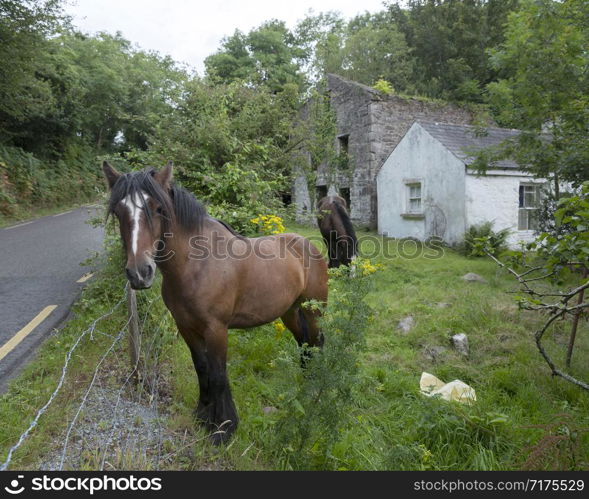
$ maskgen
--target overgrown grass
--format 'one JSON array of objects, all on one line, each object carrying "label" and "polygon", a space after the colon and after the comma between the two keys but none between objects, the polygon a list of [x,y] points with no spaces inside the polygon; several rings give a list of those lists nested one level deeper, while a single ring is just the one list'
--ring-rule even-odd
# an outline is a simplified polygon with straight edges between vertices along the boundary
[{"label": "overgrown grass", "polygon": [[[385,264],[384,270],[374,275],[374,290],[366,299],[374,313],[366,332],[367,347],[359,354],[360,374],[349,409],[351,417],[338,436],[330,457],[322,462],[309,462],[307,467],[319,469],[434,469],[479,470],[521,469],[532,453],[542,447],[550,429],[541,427],[558,420],[557,430],[578,440],[565,443],[578,446],[575,458],[566,455],[554,463],[550,454],[535,463],[534,468],[553,467],[565,469],[588,466],[589,435],[577,430],[589,427],[589,397],[587,393],[561,380],[553,379],[535,347],[532,333],[539,320],[529,312],[519,311],[508,293],[516,284],[492,263],[483,259],[467,259],[446,248],[442,258],[432,258],[437,251],[424,249],[424,255],[409,259],[399,257],[399,245],[403,243],[405,255],[415,252],[406,243],[366,234],[360,237],[362,249],[373,253],[374,241],[382,241],[391,258],[376,257],[373,261]],[[284,464],[272,459],[281,449],[272,448],[276,422],[282,417],[280,411],[265,414],[264,407],[282,407],[280,378],[275,361],[285,355],[297,356],[294,344],[287,331],[279,336],[269,325],[249,331],[230,332],[229,372],[241,422],[235,438],[227,448],[213,449],[200,444],[194,450],[196,458],[192,466],[211,460],[222,460],[224,465],[239,469],[277,469]],[[195,431],[190,413],[196,404],[198,394],[193,370],[187,349],[179,342],[171,348],[168,359],[174,370],[172,378],[174,402],[172,424],[189,432]],[[419,392],[419,377],[424,370],[446,381],[461,379],[475,388],[479,400],[471,407],[425,398]],[[573,370],[580,378],[589,379],[589,367],[585,361],[589,347],[588,329],[585,322],[577,347]],[[472,348],[467,359],[451,349],[450,336],[461,331],[467,334]],[[551,343],[551,350],[564,356],[567,328],[563,323],[556,330]],[[405,336],[397,329],[398,321],[410,314],[416,324]],[[468,272],[475,272],[486,278],[488,283],[466,282],[460,278]],[[317,231],[302,227],[290,227],[294,231],[317,238]],[[444,347],[432,360],[430,347]]]},{"label": "overgrown grass", "polygon": [[[144,311],[164,336],[158,359],[166,380],[166,423],[171,431],[185,436],[186,445],[164,467],[172,469],[273,469],[412,470],[575,469],[588,467],[589,439],[589,394],[563,380],[552,378],[533,341],[532,332],[541,321],[530,312],[519,311],[508,292],[516,287],[511,278],[486,259],[468,259],[450,250],[437,258],[438,251],[365,233],[359,236],[362,252],[375,254],[371,261],[384,264],[384,269],[371,276],[372,290],[365,299],[371,310],[364,332],[365,348],[350,346],[357,369],[332,439],[312,439],[301,449],[289,449],[289,443],[278,437],[285,432],[283,423],[293,417],[293,388],[309,381],[292,367],[298,363],[299,351],[288,331],[280,332],[270,325],[244,331],[230,331],[228,373],[241,421],[234,438],[226,447],[212,448],[192,417],[199,393],[190,355],[159,299]],[[0,401],[0,456],[13,443],[34,412],[48,398],[63,363],[63,354],[81,328],[109,308],[122,287],[120,262],[112,262],[106,278],[92,283],[76,308],[75,317],[60,334],[49,340],[38,354],[38,361],[29,366]],[[35,468],[48,443],[63,433],[64,425],[88,380],[88,367],[94,365],[105,344],[98,336],[80,346],[67,383],[55,407],[42,418],[39,428],[16,456],[15,466]],[[446,381],[462,379],[477,391],[477,402],[471,406],[427,398],[419,393],[419,377],[424,370]],[[579,330],[572,370],[577,377],[588,380],[589,329],[584,321]],[[558,324],[548,343],[551,353],[561,360],[565,357],[568,324]],[[461,332],[468,334],[471,354],[467,358],[452,350],[450,335]],[[405,335],[398,328],[398,321],[410,315],[414,318],[414,327]],[[488,283],[462,281],[461,277],[469,271],[482,275]],[[319,239],[317,230],[292,225],[289,229]],[[143,295],[145,304],[160,293],[156,286]],[[326,349],[334,333],[326,330]],[[385,245],[374,253],[375,240]],[[300,452],[304,460],[293,459],[293,452]],[[314,415],[308,424],[321,424]]]}]

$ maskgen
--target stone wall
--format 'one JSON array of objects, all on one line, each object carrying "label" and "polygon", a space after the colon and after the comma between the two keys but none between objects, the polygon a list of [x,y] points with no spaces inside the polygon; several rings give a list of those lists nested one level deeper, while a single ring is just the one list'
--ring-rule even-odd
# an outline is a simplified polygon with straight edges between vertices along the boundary
[{"label": "stone wall", "polygon": [[331,98],[331,104],[336,116],[338,137],[348,135],[348,152],[350,159],[351,181],[349,186],[350,190],[350,205],[351,216],[354,222],[361,225],[370,225],[376,220],[374,208],[371,201],[374,189],[374,179],[372,175],[371,159],[375,146],[374,139],[379,140],[374,136],[373,111],[373,105],[380,98],[377,91],[364,85],[348,81],[335,75],[328,75],[328,88]]}]

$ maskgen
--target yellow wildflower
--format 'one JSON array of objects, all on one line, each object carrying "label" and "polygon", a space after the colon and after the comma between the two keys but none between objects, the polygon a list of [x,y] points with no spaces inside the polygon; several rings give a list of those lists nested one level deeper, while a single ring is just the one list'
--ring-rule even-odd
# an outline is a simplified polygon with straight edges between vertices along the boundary
[{"label": "yellow wildflower", "polygon": [[282,322],[280,322],[282,321],[278,319],[271,324],[273,325],[278,337],[280,337],[282,334],[286,329],[286,328]]},{"label": "yellow wildflower", "polygon": [[[372,274],[385,267],[381,264],[374,264],[368,259],[356,258],[353,262],[350,267],[352,276],[358,275],[361,276],[367,276]],[[358,274],[355,273],[358,271]]]},{"label": "yellow wildflower", "polygon": [[266,235],[273,235],[283,233],[285,230],[282,218],[278,216],[274,215],[259,215],[259,216],[250,220],[250,222],[258,226],[259,230]]}]

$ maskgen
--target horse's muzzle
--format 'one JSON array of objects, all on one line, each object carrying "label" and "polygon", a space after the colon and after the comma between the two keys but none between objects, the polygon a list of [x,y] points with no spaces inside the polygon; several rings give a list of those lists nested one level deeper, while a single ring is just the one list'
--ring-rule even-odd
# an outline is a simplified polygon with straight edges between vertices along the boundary
[{"label": "horse's muzzle", "polygon": [[126,274],[131,287],[136,290],[146,289],[152,286],[155,274],[155,265],[145,264],[140,266],[131,268],[126,268]]}]

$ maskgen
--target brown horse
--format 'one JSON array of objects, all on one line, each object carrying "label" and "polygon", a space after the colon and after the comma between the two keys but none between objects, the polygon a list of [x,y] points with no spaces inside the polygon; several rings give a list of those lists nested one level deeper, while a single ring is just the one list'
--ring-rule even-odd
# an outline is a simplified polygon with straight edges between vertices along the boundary
[{"label": "brown horse", "polygon": [[126,273],[132,289],[145,289],[153,284],[156,266],[162,273],[162,297],[190,351],[198,377],[200,392],[196,414],[213,432],[211,437],[215,445],[226,441],[237,427],[238,418],[231,394],[226,368],[228,328],[248,328],[268,323],[280,317],[300,345],[321,346],[324,339],[316,324],[317,313],[300,306],[303,301],[314,299],[325,303],[327,299],[327,266],[318,249],[299,234],[285,234],[249,239],[238,234],[225,224],[207,215],[205,208],[187,191],[173,184],[171,163],[159,171],[151,169],[122,175],[105,161],[103,167],[111,192],[108,210],[119,219],[121,237],[127,254]]},{"label": "brown horse", "polygon": [[346,201],[341,196],[327,196],[319,200],[317,207],[318,209],[318,225],[328,250],[329,262],[329,268],[338,267],[341,265],[349,265],[354,257],[357,256],[357,247],[358,245],[354,229],[347,211]]}]

